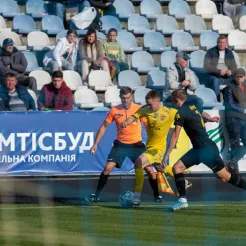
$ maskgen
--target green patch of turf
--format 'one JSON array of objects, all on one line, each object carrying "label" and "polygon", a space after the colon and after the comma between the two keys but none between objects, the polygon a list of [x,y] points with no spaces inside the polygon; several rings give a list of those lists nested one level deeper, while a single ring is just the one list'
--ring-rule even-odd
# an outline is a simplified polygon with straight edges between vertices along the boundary
[{"label": "green patch of turf", "polygon": [[232,245],[244,245],[246,238],[246,205],[242,202],[219,202],[217,203],[189,203],[189,207],[187,210],[175,212],[168,212],[166,203],[163,205],[158,205],[151,203],[143,203],[140,208],[130,209],[120,209],[118,203],[99,203],[90,207],[81,206],[33,205],[0,205],[0,246],[11,245],[15,246],[20,245],[30,246],[49,245],[101,245],[182,245]]}]

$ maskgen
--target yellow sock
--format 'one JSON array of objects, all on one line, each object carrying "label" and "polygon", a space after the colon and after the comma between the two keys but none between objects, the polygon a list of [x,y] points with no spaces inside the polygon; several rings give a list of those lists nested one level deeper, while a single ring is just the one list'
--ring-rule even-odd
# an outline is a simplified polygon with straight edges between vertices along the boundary
[{"label": "yellow sock", "polygon": [[137,193],[141,193],[143,187],[144,179],[144,173],[142,168],[136,168],[135,171],[135,192]]},{"label": "yellow sock", "polygon": [[173,179],[174,177],[174,173],[173,175],[172,167],[168,165],[168,166],[165,167],[164,172],[164,173],[170,175]]}]

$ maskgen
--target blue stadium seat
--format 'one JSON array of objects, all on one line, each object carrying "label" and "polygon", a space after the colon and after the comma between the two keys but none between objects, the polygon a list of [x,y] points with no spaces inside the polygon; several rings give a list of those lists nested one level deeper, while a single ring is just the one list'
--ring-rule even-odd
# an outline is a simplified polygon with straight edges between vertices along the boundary
[{"label": "blue stadium seat", "polygon": [[132,68],[138,72],[138,73],[142,74],[146,74],[150,71],[154,69],[158,69],[158,68],[154,66],[154,62],[152,56],[148,52],[144,51],[138,51],[134,53],[133,52],[131,59]]},{"label": "blue stadium seat", "polygon": [[220,35],[216,32],[214,32],[210,30],[206,31],[203,31],[200,36],[200,46],[202,49],[206,49],[207,50],[211,48],[216,46],[217,44],[217,40],[219,36]]},{"label": "blue stadium seat", "polygon": [[149,52],[154,53],[161,53],[164,51],[171,50],[171,46],[167,47],[164,37],[161,33],[157,32],[148,32],[144,34],[144,48],[148,50]]},{"label": "blue stadium seat", "polygon": [[97,108],[93,108],[92,111],[103,111],[107,112],[110,111],[110,108],[106,107],[95,107]]},{"label": "blue stadium seat", "polygon": [[102,26],[102,31],[107,34],[108,34],[108,32],[110,28],[114,28],[118,31],[122,30],[121,29],[120,23],[119,19],[113,16],[107,15],[106,16],[102,16],[100,19]]},{"label": "blue stadium seat", "polygon": [[64,30],[56,34],[56,43],[58,40],[59,39],[63,37],[66,37],[67,33],[67,30]]},{"label": "blue stadium seat", "polygon": [[172,45],[174,49],[184,51],[192,51],[199,50],[199,47],[194,45],[194,42],[192,38],[191,34],[188,33],[183,31],[177,31],[172,34]]},{"label": "blue stadium seat", "polygon": [[127,0],[115,0],[113,4],[114,8],[115,6],[116,13],[119,18],[119,19],[123,20],[127,20],[132,14],[135,14],[135,10],[133,5],[131,1]]},{"label": "blue stadium seat", "polygon": [[35,70],[43,70],[43,68],[38,66],[37,58],[36,57],[33,53],[28,51],[24,51],[23,53],[27,61],[28,65],[26,71],[27,73],[31,72]]},{"label": "blue stadium seat", "polygon": [[60,17],[53,15],[47,15],[43,17],[41,23],[42,31],[46,32],[49,35],[56,35],[60,32],[65,30],[63,23]]},{"label": "blue stadium seat", "polygon": [[206,52],[201,50],[197,50],[199,51],[195,51],[190,54],[190,64],[191,68],[202,68],[203,70],[204,64],[204,59]]},{"label": "blue stadium seat", "polygon": [[165,70],[166,72],[168,68],[172,65],[173,65],[174,62],[176,62],[176,53],[178,52],[171,50],[173,51],[167,51],[162,53],[161,56],[161,68]]},{"label": "blue stadium seat", "polygon": [[164,71],[158,70],[151,70],[147,75],[147,80],[146,85],[148,88],[156,90],[161,91],[165,90],[166,86],[166,73]]},{"label": "blue stadium seat", "polygon": [[104,33],[96,31],[97,39],[99,39],[106,40],[107,38]]},{"label": "blue stadium seat", "polygon": [[126,70],[121,72],[120,71],[118,78],[118,86],[120,87],[127,86],[134,90],[139,87],[142,86],[142,83],[138,73],[134,71],[130,70]]},{"label": "blue stadium seat", "polygon": [[119,32],[118,31],[117,41],[122,45],[124,52],[131,53],[136,51],[140,51],[144,48],[141,47],[138,47],[137,44],[135,36],[131,33],[124,30]]},{"label": "blue stadium seat", "polygon": [[218,102],[217,99],[215,92],[212,89],[204,87],[205,86],[199,86],[195,91],[195,95],[196,95],[202,99],[204,103],[203,107],[208,108],[212,108],[216,106],[222,106],[222,103]]},{"label": "blue stadium seat", "polygon": [[143,0],[140,5],[140,11],[141,15],[143,15],[149,19],[156,19],[159,15],[163,14],[161,6],[159,2],[155,0]]},{"label": "blue stadium seat", "polygon": [[141,16],[137,14],[130,16],[128,20],[128,30],[132,32],[137,35],[142,35],[149,31],[150,31],[150,26],[148,20],[143,16]]},{"label": "blue stadium seat", "polygon": [[166,15],[161,15],[157,17],[156,23],[157,31],[159,31],[163,33],[161,34],[168,35],[173,34],[174,31],[178,31],[179,29],[179,27],[176,19],[172,16],[167,15],[165,14]]},{"label": "blue stadium seat", "polygon": [[43,0],[28,0],[26,4],[26,14],[30,15],[34,18],[40,18],[40,19],[46,15],[47,14],[45,8],[44,9],[44,4],[45,4]]},{"label": "blue stadium seat", "polygon": [[207,30],[206,25],[202,17],[195,15],[187,15],[184,20],[184,29],[189,32],[193,35],[200,35],[201,33],[202,32]]},{"label": "blue stadium seat", "polygon": [[142,86],[138,88],[137,88],[134,93],[134,102],[138,104],[145,105],[146,105],[146,102],[145,97],[149,91],[150,91],[152,90],[143,86]]},{"label": "blue stadium seat", "polygon": [[20,11],[19,7],[17,3],[17,2],[11,0],[5,1],[7,0],[1,0],[0,3],[0,14],[4,17],[8,18],[12,18],[17,15],[21,14]]},{"label": "blue stadium seat", "polygon": [[169,3],[168,7],[168,11],[169,15],[173,16],[177,19],[184,19],[187,15],[191,14],[190,8],[187,2],[182,0],[173,0]]},{"label": "blue stadium seat", "polygon": [[36,25],[33,18],[31,16],[25,15],[18,15],[14,17],[13,22],[13,30],[18,33],[21,34],[27,34],[33,31],[39,31],[36,29]]}]

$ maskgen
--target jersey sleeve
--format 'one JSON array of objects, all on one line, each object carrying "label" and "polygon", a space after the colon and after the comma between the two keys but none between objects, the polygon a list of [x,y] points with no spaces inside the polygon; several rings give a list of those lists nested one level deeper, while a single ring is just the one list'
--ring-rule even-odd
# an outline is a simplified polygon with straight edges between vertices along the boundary
[{"label": "jersey sleeve", "polygon": [[[135,112],[137,113],[133,114],[134,117],[138,119],[145,117],[146,115],[145,116],[146,111],[146,107],[145,106],[140,108]],[[141,122],[143,122],[142,120]]]},{"label": "jersey sleeve", "polygon": [[183,127],[184,123],[184,114],[183,116],[182,111],[178,111],[175,116],[174,126],[175,125],[177,125]]},{"label": "jersey sleeve", "polygon": [[177,110],[173,108],[171,108],[170,111],[170,117],[174,122],[175,119],[175,115],[176,117]]},{"label": "jersey sleeve", "polygon": [[114,110],[112,107],[111,109],[108,113],[107,117],[105,118],[105,122],[108,122],[106,123],[111,124],[114,120]]}]

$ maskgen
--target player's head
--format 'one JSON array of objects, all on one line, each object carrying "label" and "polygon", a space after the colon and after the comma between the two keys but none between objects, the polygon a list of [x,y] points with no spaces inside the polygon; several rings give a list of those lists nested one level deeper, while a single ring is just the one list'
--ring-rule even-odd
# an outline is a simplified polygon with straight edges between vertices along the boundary
[{"label": "player's head", "polygon": [[149,92],[148,93],[145,98],[146,99],[146,103],[151,111],[154,112],[160,109],[161,103],[160,104],[161,98],[161,96],[159,92],[152,90]]},{"label": "player's head", "polygon": [[120,90],[120,96],[122,104],[122,105],[125,109],[129,109],[131,105],[133,98],[133,92],[131,88],[127,87],[122,87]]},{"label": "player's head", "polygon": [[178,89],[174,91],[173,91],[171,95],[172,100],[173,104],[180,106],[182,106],[184,102],[185,102],[187,98],[186,91],[182,89]]}]

